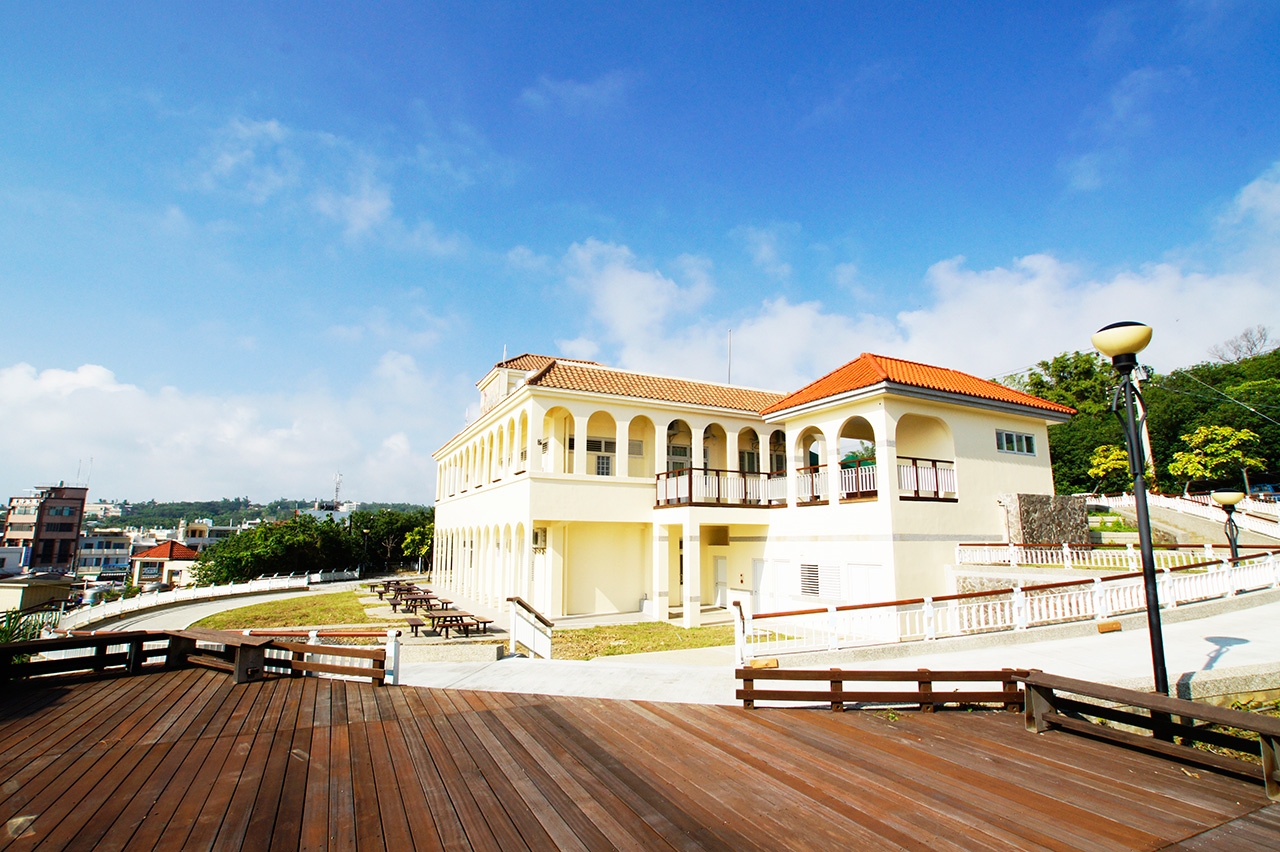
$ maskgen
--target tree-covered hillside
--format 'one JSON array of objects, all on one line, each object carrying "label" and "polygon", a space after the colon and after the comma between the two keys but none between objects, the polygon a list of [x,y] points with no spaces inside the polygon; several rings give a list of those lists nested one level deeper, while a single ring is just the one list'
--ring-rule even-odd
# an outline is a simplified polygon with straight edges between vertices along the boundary
[{"label": "tree-covered hillside", "polygon": [[[1251,481],[1275,481],[1280,473],[1280,349],[1223,363],[1204,363],[1147,378],[1141,385],[1148,412],[1147,421],[1159,490],[1169,492],[1181,491],[1186,483],[1168,470],[1175,454],[1191,449],[1184,438],[1204,426],[1226,426],[1258,435],[1247,455],[1262,459],[1266,472],[1250,474]],[[1057,492],[1074,493],[1098,490],[1099,481],[1088,473],[1095,450],[1102,445],[1123,445],[1123,434],[1110,408],[1116,377],[1108,361],[1096,353],[1062,353],[1027,373],[1006,378],[1005,383],[1047,399],[1076,407],[1079,412],[1070,422],[1048,428]],[[1242,476],[1236,470],[1225,477],[1233,484],[1242,485]]]}]

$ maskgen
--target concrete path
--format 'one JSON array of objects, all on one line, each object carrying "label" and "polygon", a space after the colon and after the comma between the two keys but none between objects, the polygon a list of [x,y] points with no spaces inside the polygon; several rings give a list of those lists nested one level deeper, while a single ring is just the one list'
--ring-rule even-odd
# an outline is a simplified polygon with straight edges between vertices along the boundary
[{"label": "concrete path", "polygon": [[[408,685],[687,703],[733,704],[736,685],[732,647],[596,658],[590,661],[549,661],[512,658],[486,663],[403,663],[402,682]],[[784,666],[886,669],[1037,668],[1051,673],[1141,689],[1151,689],[1151,650],[1144,616],[1126,617],[1124,631],[1099,635],[1091,624],[1081,625],[1077,635],[1059,638],[1063,631],[1052,628],[990,635],[991,645],[979,648],[943,641],[891,647],[909,655],[886,657],[874,649],[842,652],[838,660],[779,660]],[[1242,690],[1262,679],[1271,683],[1280,672],[1280,594],[1261,592],[1250,602],[1245,595],[1234,601],[1242,609],[1164,624],[1165,651],[1170,684],[1183,683],[1184,696],[1192,683],[1215,673],[1242,675]],[[1195,616],[1191,607],[1179,609],[1177,617]]]}]

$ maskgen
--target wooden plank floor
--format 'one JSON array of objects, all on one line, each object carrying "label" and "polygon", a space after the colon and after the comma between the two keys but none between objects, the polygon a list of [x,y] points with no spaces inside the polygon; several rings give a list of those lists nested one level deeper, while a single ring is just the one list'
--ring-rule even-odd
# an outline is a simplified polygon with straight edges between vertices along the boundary
[{"label": "wooden plank floor", "polygon": [[10,688],[0,702],[0,850],[323,850],[650,850],[1029,850],[1280,849],[1280,806],[1269,806],[1260,786],[1064,733],[1028,734],[1016,713],[882,713],[732,708],[393,687],[311,678],[235,686],[220,672],[190,670]]}]

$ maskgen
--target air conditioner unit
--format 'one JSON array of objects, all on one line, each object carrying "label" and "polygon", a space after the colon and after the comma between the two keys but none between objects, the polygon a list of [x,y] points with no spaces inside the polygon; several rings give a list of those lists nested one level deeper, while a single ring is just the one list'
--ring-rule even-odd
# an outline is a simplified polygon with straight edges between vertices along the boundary
[{"label": "air conditioner unit", "polygon": [[542,550],[546,548],[547,544],[547,528],[533,528],[532,535],[532,545],[534,549]]}]

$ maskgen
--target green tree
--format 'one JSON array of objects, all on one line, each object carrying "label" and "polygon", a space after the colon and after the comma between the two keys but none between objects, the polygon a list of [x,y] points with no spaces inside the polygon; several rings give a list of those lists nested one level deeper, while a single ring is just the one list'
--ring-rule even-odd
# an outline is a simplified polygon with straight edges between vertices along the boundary
[{"label": "green tree", "polygon": [[359,548],[356,538],[346,529],[329,520],[321,521],[305,514],[283,521],[264,524],[225,539],[201,553],[193,569],[196,581],[201,584],[239,582],[265,575],[280,575],[347,570],[359,562]]},{"label": "green tree", "polygon": [[1098,491],[1109,492],[1125,490],[1130,486],[1128,453],[1124,447],[1112,444],[1098,446],[1091,457],[1088,473],[1098,484]]},{"label": "green tree", "polygon": [[1194,432],[1182,435],[1181,440],[1189,446],[1191,450],[1174,453],[1173,460],[1169,465],[1169,473],[1184,483],[1188,483],[1192,480],[1219,480],[1242,470],[1261,470],[1266,468],[1265,459],[1245,454],[1259,443],[1259,435],[1247,429],[1236,429],[1229,426],[1210,425],[1197,428]]},{"label": "green tree", "polygon": [[406,533],[402,545],[402,550],[405,556],[417,559],[419,571],[421,571],[425,559],[428,563],[433,543],[434,523],[427,523],[412,529]]},{"label": "green tree", "polygon": [[404,561],[407,555],[403,548],[406,534],[418,527],[434,522],[434,508],[406,512],[382,509],[373,512],[362,510],[354,512],[349,517],[350,529],[353,535],[358,536],[361,550],[367,545],[369,565],[373,570],[383,571]]},{"label": "green tree", "polygon": [[1036,367],[1023,374],[1007,377],[1003,382],[1007,385],[1047,400],[1070,406],[1085,415],[1109,411],[1112,391],[1116,381],[1112,366],[1097,352],[1076,352],[1062,353],[1049,360],[1039,362]]}]

